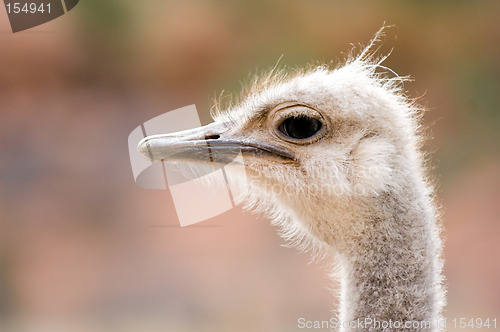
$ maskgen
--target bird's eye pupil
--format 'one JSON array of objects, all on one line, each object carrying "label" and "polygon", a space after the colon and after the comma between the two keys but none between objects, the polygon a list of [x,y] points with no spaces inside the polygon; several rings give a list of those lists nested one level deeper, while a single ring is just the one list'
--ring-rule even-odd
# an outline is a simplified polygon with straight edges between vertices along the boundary
[{"label": "bird's eye pupil", "polygon": [[322,123],[317,119],[306,116],[301,115],[287,118],[282,122],[278,128],[284,135],[294,139],[305,139],[311,137],[317,133],[322,127]]}]

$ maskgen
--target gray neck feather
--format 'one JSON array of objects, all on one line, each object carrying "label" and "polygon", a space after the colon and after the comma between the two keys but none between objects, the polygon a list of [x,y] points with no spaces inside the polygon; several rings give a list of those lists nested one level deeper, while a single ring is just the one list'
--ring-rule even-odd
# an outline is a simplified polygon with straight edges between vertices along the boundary
[{"label": "gray neck feather", "polygon": [[[438,322],[444,302],[441,271],[441,243],[433,205],[429,198],[421,195],[419,200],[416,196],[403,198],[399,195],[386,194],[376,198],[376,212],[361,221],[362,227],[358,227],[348,242],[338,249],[341,265],[341,321],[352,321],[370,319],[382,322],[399,322],[422,321],[431,323],[431,327],[393,328],[387,330],[424,331],[439,331]],[[357,326],[352,330],[384,330],[373,325],[363,328]]]}]

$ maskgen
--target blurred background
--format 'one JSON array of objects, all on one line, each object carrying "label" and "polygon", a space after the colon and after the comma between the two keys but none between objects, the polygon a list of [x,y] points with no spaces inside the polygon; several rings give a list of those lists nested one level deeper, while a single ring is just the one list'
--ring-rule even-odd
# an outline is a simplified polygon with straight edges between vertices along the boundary
[{"label": "blurred background", "polygon": [[154,116],[190,104],[196,104],[203,124],[210,123],[210,101],[224,91],[236,94],[251,75],[274,66],[283,54],[280,64],[293,69],[310,63],[342,61],[353,45],[366,44],[384,23],[396,26],[388,31],[381,53],[395,49],[384,64],[402,75],[414,77],[404,88],[430,111],[423,117],[429,138],[425,149],[431,153],[432,172],[438,184],[438,195],[443,214],[448,302],[445,314],[448,318],[500,318],[500,154],[500,30],[498,1],[286,1],[134,1],[84,0],[64,16],[37,28],[12,34],[5,11],[0,8],[0,331],[296,331],[298,318],[328,320],[336,302],[323,268],[296,250],[282,247],[283,242],[265,219],[236,209],[192,227],[179,228],[169,191],[143,190],[134,184],[128,156],[127,137],[132,129]]}]

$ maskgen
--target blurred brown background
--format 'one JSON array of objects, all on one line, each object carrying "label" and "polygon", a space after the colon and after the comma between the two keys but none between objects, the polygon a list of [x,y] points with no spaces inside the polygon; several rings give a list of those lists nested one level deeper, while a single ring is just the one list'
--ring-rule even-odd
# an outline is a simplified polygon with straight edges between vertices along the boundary
[{"label": "blurred brown background", "polygon": [[425,148],[431,153],[445,227],[448,294],[447,318],[500,318],[500,174],[500,84],[500,1],[386,1],[378,2],[316,1],[134,1],[84,0],[68,14],[34,29],[12,35],[5,10],[0,9],[0,331],[296,331],[298,318],[329,320],[335,301],[323,268],[316,264],[307,265],[309,256],[280,246],[283,242],[265,219],[236,209],[193,227],[179,228],[169,192],[142,190],[133,183],[126,142],[129,132],[141,123],[164,112],[195,103],[205,124],[209,122],[209,101],[223,90],[236,93],[250,74],[273,66],[283,54],[280,64],[291,67],[343,59],[353,43],[367,43],[384,22],[395,27],[389,31],[381,52],[395,49],[385,64],[401,75],[411,75],[415,80],[404,87],[429,109],[424,119],[431,139]]}]

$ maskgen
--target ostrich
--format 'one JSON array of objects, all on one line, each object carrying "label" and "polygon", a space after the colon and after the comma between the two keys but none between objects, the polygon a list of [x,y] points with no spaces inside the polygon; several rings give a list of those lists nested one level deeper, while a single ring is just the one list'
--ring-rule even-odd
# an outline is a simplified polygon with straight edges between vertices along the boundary
[{"label": "ostrich", "polygon": [[383,28],[359,55],[348,57],[344,65],[334,68],[323,65],[289,74],[274,70],[260,78],[244,93],[240,102],[224,111],[216,109],[213,123],[196,129],[144,138],[137,148],[148,160],[172,162],[206,163],[207,144],[212,162],[227,163],[241,150],[245,168],[233,168],[228,175],[237,178],[245,172],[248,178],[241,184],[245,191],[246,207],[266,213],[279,228],[281,236],[304,249],[313,249],[313,253],[331,259],[333,275],[340,279],[340,305],[339,314],[340,330],[374,330],[437,331],[443,329],[438,324],[445,301],[442,272],[440,229],[437,210],[433,200],[433,188],[426,175],[424,156],[420,149],[422,135],[419,123],[422,110],[402,91],[401,82],[405,80],[381,65],[385,57],[376,57],[377,47]]}]

